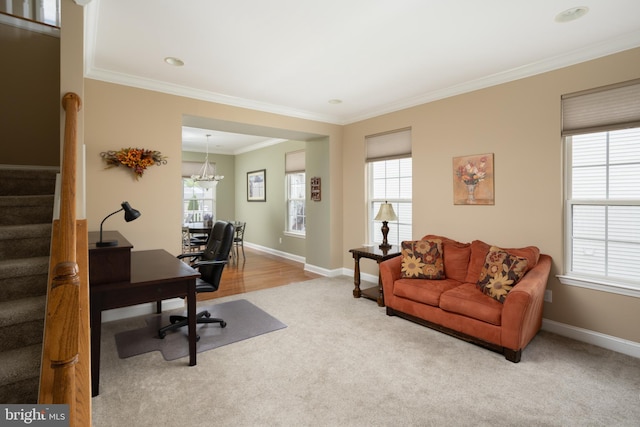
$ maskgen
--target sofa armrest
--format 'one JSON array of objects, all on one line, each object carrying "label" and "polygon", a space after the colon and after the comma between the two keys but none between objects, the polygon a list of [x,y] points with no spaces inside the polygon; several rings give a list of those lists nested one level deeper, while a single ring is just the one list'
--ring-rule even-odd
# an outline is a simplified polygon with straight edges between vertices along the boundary
[{"label": "sofa armrest", "polygon": [[387,260],[379,264],[379,270],[382,283],[385,304],[393,300],[393,288],[395,281],[401,278],[401,274],[402,256],[398,256]]},{"label": "sofa armrest", "polygon": [[541,326],[545,291],[551,267],[551,257],[542,253],[535,267],[528,272],[506,297],[502,314],[502,346],[516,351],[524,348],[538,332]]}]

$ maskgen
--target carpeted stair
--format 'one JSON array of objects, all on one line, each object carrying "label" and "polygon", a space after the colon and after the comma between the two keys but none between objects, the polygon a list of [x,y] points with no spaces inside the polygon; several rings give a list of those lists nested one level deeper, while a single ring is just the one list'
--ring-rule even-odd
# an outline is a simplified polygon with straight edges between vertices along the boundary
[{"label": "carpeted stair", "polygon": [[0,404],[37,403],[46,297],[56,174],[57,171],[45,169],[22,169],[0,168]]}]

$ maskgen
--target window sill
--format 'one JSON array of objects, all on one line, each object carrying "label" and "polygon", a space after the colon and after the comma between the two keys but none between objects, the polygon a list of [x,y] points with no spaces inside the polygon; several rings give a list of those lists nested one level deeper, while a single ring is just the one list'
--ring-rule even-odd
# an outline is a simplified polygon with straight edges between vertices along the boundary
[{"label": "window sill", "polygon": [[640,289],[628,285],[600,280],[574,276],[562,275],[555,276],[559,279],[562,284],[586,288],[606,292],[639,298],[640,298]]},{"label": "window sill", "polygon": [[307,236],[305,234],[301,233],[295,233],[288,231],[284,231],[283,233],[285,236],[297,238],[303,239]]}]

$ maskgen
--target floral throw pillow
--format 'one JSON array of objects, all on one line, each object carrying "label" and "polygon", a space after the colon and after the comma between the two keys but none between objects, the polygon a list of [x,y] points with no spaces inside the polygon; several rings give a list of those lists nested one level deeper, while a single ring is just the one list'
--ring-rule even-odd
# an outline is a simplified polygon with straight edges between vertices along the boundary
[{"label": "floral throw pillow", "polygon": [[480,277],[477,283],[478,288],[485,294],[504,304],[507,295],[524,275],[526,273],[528,262],[526,258],[514,256],[492,245],[486,257],[484,266],[481,272]]},{"label": "floral throw pillow", "polygon": [[401,245],[402,249],[402,264],[401,273],[403,278],[412,278],[437,280],[445,278],[444,271],[442,240],[420,240],[418,241],[403,241]]}]

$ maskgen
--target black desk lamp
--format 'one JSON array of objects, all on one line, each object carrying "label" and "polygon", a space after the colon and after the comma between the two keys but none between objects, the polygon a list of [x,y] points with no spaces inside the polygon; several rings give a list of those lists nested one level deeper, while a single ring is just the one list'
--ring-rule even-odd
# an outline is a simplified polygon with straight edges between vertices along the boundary
[{"label": "black desk lamp", "polygon": [[125,221],[128,222],[132,221],[138,218],[142,214],[137,210],[132,208],[127,201],[121,203],[122,208],[106,216],[102,221],[100,225],[100,240],[96,243],[96,247],[103,247],[116,246],[119,242],[116,240],[103,241],[103,232],[103,224],[107,218],[119,212],[124,210],[125,214]]}]

